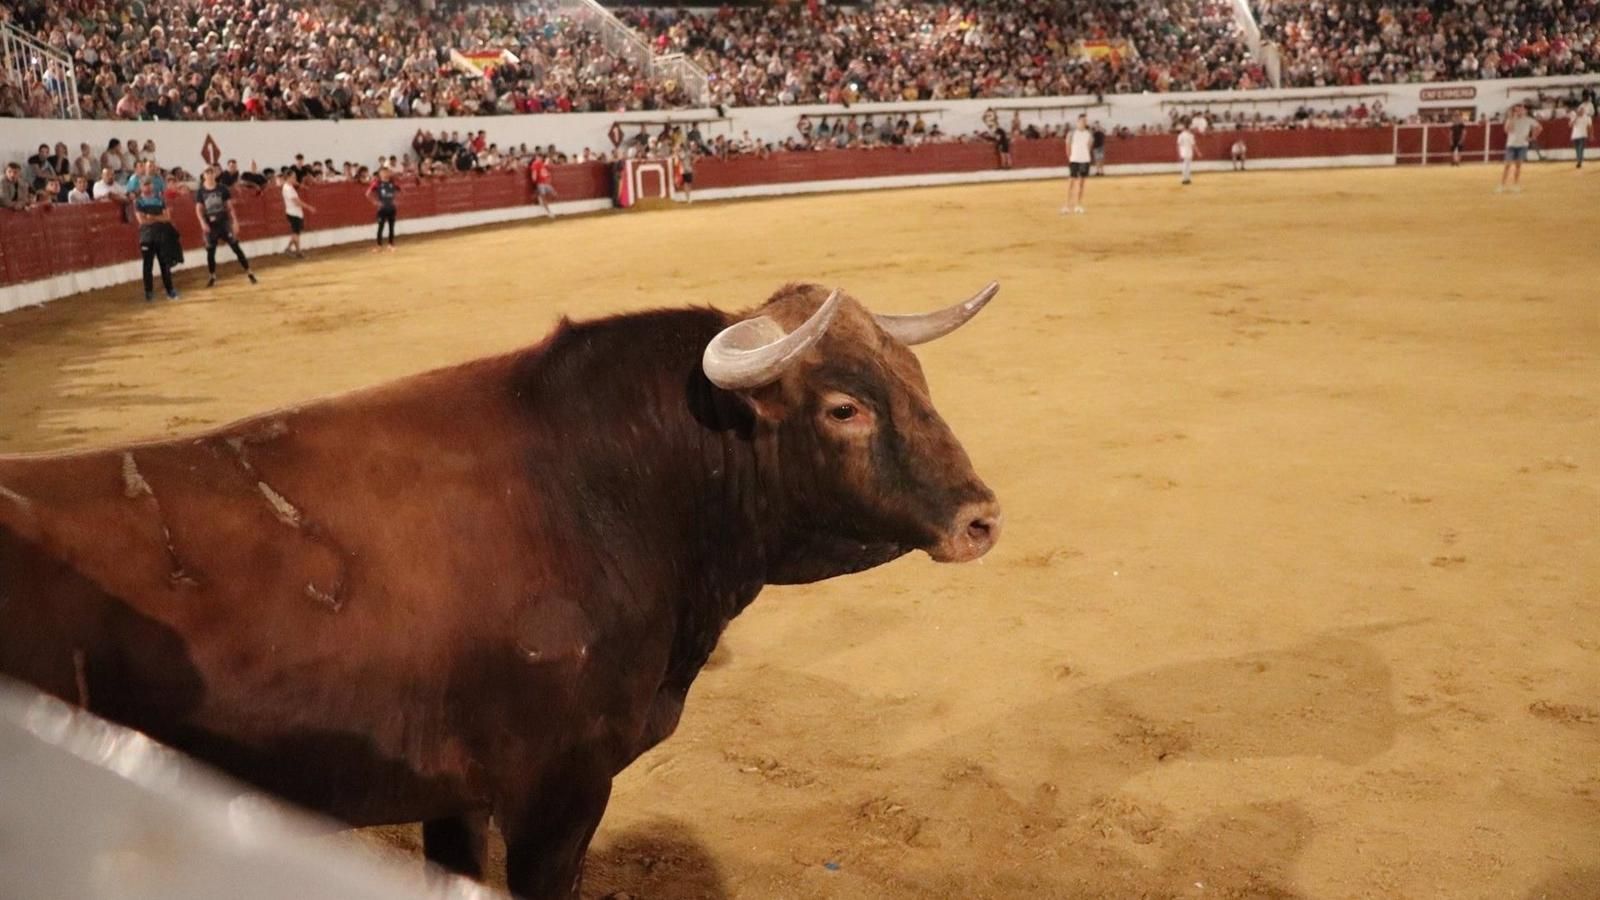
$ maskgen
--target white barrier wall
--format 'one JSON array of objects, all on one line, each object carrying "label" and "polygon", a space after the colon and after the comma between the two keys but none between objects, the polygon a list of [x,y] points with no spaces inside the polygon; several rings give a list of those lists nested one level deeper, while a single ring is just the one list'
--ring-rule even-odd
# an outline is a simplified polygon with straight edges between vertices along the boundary
[{"label": "white barrier wall", "polygon": [[[152,122],[36,120],[0,120],[0,158],[19,161],[34,153],[40,143],[66,142],[74,158],[85,141],[97,155],[112,137],[155,141],[161,163],[198,171],[207,139],[214,140],[223,160],[236,157],[246,169],[253,158],[263,167],[279,167],[301,152],[310,160],[373,162],[380,156],[405,154],[417,129],[487,132],[488,139],[501,145],[555,145],[566,153],[610,147],[607,133],[613,122],[711,120],[700,125],[707,141],[719,134],[737,137],[746,131],[761,140],[776,141],[792,135],[798,115],[833,116],[847,110],[836,105],[730,109],[727,118],[712,110],[690,110],[661,113],[592,113],[450,118],[290,122]],[[924,120],[951,134],[968,134],[980,128],[984,111],[994,108],[1009,122],[1009,110],[1020,110],[1025,123],[1057,124],[1072,119],[1079,107],[1090,106],[1090,117],[1104,123],[1129,126],[1164,125],[1173,109],[1245,112],[1284,117],[1303,104],[1326,110],[1379,99],[1390,114],[1408,118],[1429,107],[1475,107],[1479,114],[1495,114],[1541,90],[1556,91],[1582,85],[1600,86],[1597,75],[1446,83],[1226,92],[1114,95],[1099,103],[1094,97],[1068,97],[860,104],[849,112],[928,110]],[[632,135],[638,125],[624,127]]]},{"label": "white barrier wall", "polygon": [[333,826],[238,786],[165,746],[14,682],[0,679],[0,877],[0,897],[13,900],[281,900],[507,900],[503,894],[464,879],[392,863],[330,843],[325,836]]}]

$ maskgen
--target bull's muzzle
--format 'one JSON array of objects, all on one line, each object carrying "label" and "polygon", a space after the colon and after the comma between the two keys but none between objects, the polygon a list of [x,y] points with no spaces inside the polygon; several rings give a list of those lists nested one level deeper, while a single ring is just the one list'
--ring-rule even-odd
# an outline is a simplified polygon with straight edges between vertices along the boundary
[{"label": "bull's muzzle", "polygon": [[990,499],[966,504],[959,508],[946,534],[928,553],[937,562],[967,562],[978,559],[987,553],[999,539],[1003,519],[1000,505],[995,499]]}]

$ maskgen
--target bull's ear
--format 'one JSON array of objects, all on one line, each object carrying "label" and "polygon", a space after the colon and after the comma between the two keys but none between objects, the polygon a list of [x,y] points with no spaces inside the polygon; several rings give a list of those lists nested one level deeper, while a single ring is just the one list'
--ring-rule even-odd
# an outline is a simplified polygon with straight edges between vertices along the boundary
[{"label": "bull's ear", "polygon": [[786,417],[791,405],[784,392],[782,382],[778,381],[758,388],[735,392],[758,418],[768,422],[775,423]]}]

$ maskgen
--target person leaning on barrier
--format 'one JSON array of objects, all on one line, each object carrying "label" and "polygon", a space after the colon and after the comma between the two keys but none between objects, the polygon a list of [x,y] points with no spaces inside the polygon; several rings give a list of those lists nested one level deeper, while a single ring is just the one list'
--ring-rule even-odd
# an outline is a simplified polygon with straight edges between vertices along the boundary
[{"label": "person leaning on barrier", "polygon": [[22,184],[21,171],[21,166],[14,162],[8,162],[5,167],[3,177],[0,177],[0,208],[16,211],[22,211],[28,204],[28,193]]},{"label": "person leaning on barrier", "polygon": [[126,205],[128,200],[126,187],[116,178],[114,171],[107,166],[101,170],[101,179],[93,185],[93,198],[98,201],[103,200],[113,201],[121,205]]}]

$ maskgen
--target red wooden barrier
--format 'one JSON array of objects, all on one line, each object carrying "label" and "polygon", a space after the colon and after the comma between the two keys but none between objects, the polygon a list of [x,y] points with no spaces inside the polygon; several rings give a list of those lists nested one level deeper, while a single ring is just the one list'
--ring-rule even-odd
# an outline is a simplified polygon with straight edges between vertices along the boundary
[{"label": "red wooden barrier", "polygon": [[[99,203],[19,213],[0,213],[0,285],[26,282],[72,271],[137,260],[137,227],[123,222],[120,206]],[[703,159],[697,166],[696,188],[710,188],[923,174],[994,170],[998,162],[994,144],[980,141],[917,147],[779,153],[767,158]],[[1251,160],[1389,154],[1395,149],[1395,129],[1379,127],[1347,130],[1215,131],[1197,137],[1202,159],[1226,160],[1235,137],[1243,135]],[[531,204],[534,195],[526,172],[516,171],[421,182],[402,181],[398,207],[402,230],[407,219]],[[302,198],[316,210],[307,215],[308,231],[373,223],[373,206],[365,199],[366,184],[340,183],[302,187]],[[234,192],[241,236],[250,239],[288,235],[279,188],[271,185],[260,191],[243,186]],[[1107,164],[1176,164],[1176,136],[1165,134],[1107,139]],[[554,184],[561,201],[610,197],[610,167],[603,162],[555,167]],[[1061,139],[1015,141],[1013,165],[1021,169],[1065,166],[1066,152]],[[168,200],[186,250],[203,246],[191,194],[172,190]],[[1565,122],[1550,123],[1540,143],[1548,148],[1568,145]],[[1421,129],[1400,129],[1401,152],[1420,148]],[[1440,125],[1429,136],[1429,150],[1448,147],[1448,125]],[[1481,151],[1482,124],[1469,127],[1469,146]],[[1503,131],[1497,124],[1490,129],[1494,154],[1503,146]]]},{"label": "red wooden barrier", "polygon": [[[39,210],[0,213],[0,285],[28,282],[69,272],[138,260],[138,227],[123,220],[122,206],[110,202],[79,205],[58,205]],[[514,171],[419,182],[404,179],[397,205],[401,221],[441,214],[485,210],[533,203],[533,189],[525,172]],[[316,210],[307,216],[307,230],[366,225],[374,221],[373,205],[365,198],[366,183],[340,183],[302,186],[301,197]],[[233,191],[240,236],[249,239],[286,236],[289,231],[279,188],[275,184],[259,190],[243,184]],[[610,194],[609,166],[599,163],[555,167],[553,175],[560,200],[605,198]],[[174,189],[168,192],[168,205],[186,251],[203,248],[203,237],[195,212],[193,196],[188,190]]]}]

